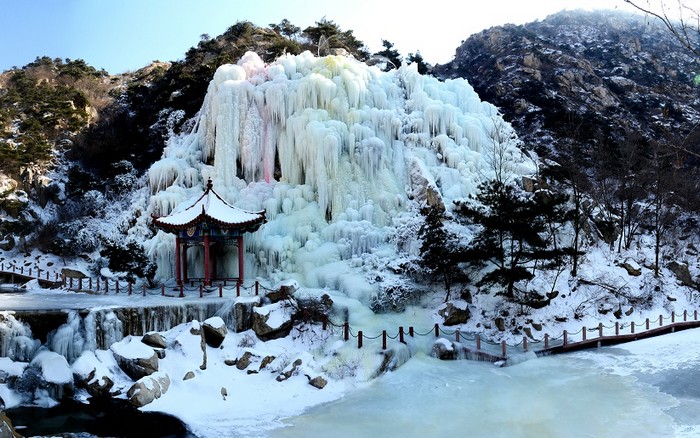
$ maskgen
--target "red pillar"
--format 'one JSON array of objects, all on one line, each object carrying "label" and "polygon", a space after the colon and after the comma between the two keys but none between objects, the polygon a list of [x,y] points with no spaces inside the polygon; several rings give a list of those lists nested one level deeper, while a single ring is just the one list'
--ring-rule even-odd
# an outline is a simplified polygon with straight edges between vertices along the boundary
[{"label": "red pillar", "polygon": [[237,239],[238,249],[238,280],[239,284],[242,284],[244,280],[244,255],[243,236],[239,235]]},{"label": "red pillar", "polygon": [[181,254],[180,252],[181,242],[179,237],[176,237],[176,241],[175,262],[175,275],[177,284],[181,283]]},{"label": "red pillar", "polygon": [[182,263],[182,270],[181,268],[182,276],[182,282],[187,282],[188,280],[187,267],[187,252],[188,246],[186,241],[182,246],[182,257],[181,255]]},{"label": "red pillar", "polygon": [[210,275],[210,237],[208,233],[205,233],[203,238],[204,252],[204,284],[208,286],[211,284]]}]

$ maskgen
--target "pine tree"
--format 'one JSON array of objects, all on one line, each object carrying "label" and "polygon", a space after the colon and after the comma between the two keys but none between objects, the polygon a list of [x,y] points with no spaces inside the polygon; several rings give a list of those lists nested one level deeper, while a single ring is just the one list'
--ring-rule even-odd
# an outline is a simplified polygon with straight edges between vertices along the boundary
[{"label": "pine tree", "polygon": [[445,228],[446,217],[443,209],[432,207],[425,207],[420,211],[426,220],[419,230],[418,236],[422,242],[420,250],[422,265],[430,276],[442,281],[446,290],[446,302],[450,297],[452,284],[460,274],[458,267],[460,260],[459,237]]},{"label": "pine tree", "polygon": [[512,301],[516,301],[516,284],[521,281],[532,279],[534,270],[546,268],[562,263],[562,257],[571,253],[572,247],[558,246],[554,237],[555,225],[564,221],[566,212],[563,207],[566,197],[549,194],[534,195],[526,192],[512,183],[493,180],[481,184],[477,195],[465,202],[456,204],[455,213],[464,220],[480,225],[480,229],[467,247],[465,254],[467,259],[484,261],[493,268],[484,275],[478,283],[482,285],[500,285],[505,289],[500,293]]}]

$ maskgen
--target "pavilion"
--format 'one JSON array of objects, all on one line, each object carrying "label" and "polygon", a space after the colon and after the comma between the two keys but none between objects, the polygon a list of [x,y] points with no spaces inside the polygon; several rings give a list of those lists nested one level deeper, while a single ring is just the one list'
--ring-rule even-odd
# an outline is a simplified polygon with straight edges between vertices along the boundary
[{"label": "pavilion", "polygon": [[[265,210],[254,212],[244,210],[231,205],[213,190],[213,185],[210,178],[207,183],[206,189],[199,199],[186,209],[163,217],[153,217],[153,225],[162,230],[176,234],[175,263],[175,276],[178,284],[189,281],[187,273],[187,248],[197,246],[202,246],[204,255],[204,277],[200,279],[206,287],[212,285],[212,279],[221,280],[236,280],[240,285],[244,281],[244,254],[243,233],[256,231],[266,222]],[[220,249],[224,246],[237,244],[238,254],[238,278],[231,278],[217,277],[215,259],[216,251],[211,251],[213,247]]]}]

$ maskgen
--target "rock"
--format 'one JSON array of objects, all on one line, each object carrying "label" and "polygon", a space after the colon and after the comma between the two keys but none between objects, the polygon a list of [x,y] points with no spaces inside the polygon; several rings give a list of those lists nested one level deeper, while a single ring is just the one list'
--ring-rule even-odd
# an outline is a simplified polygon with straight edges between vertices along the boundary
[{"label": "rock", "polygon": [[532,333],[532,331],[530,327],[523,327],[522,329],[525,335],[530,339],[534,339]]},{"label": "rock", "polygon": [[468,308],[461,308],[456,306],[452,303],[447,303],[444,308],[438,311],[438,314],[444,318],[444,325],[449,326],[467,323],[471,315]]},{"label": "rock", "polygon": [[457,357],[457,350],[452,342],[444,338],[440,338],[435,341],[432,347],[430,355],[441,360],[455,360]]},{"label": "rock", "polygon": [[641,268],[634,260],[630,259],[626,259],[625,261],[617,265],[625,269],[630,276],[638,276],[642,275]]},{"label": "rock", "polygon": [[13,426],[11,421],[3,411],[0,411],[0,438],[22,438],[22,435],[16,432]]},{"label": "rock", "polygon": [[633,307],[630,307],[625,313],[626,316],[630,316],[634,311]]},{"label": "rock", "polygon": [[202,323],[202,327],[206,344],[214,348],[220,347],[224,340],[228,332],[224,322],[221,317],[213,317],[206,320]]},{"label": "rock", "polygon": [[129,336],[121,341],[113,344],[110,348],[119,367],[130,377],[134,380],[138,380],[146,376],[148,376],[158,371],[158,358],[153,349],[142,343],[134,341],[133,337]]},{"label": "rock", "polygon": [[162,349],[154,349],[155,352],[159,360],[160,359],[164,359],[166,356],[166,350]]},{"label": "rock", "polygon": [[697,287],[696,283],[693,280],[691,275],[687,264],[683,264],[673,261],[666,265],[666,268],[670,270],[676,277],[680,281],[682,285],[693,288]]},{"label": "rock", "polygon": [[505,331],[506,327],[505,326],[505,320],[501,317],[497,317],[496,319],[495,317],[494,323],[498,330],[501,331]]},{"label": "rock", "polygon": [[194,378],[195,376],[194,372],[192,371],[188,371],[183,378],[183,381],[189,380]]},{"label": "rock", "polygon": [[258,358],[253,353],[249,352],[245,352],[237,361],[236,365],[237,369],[242,370],[246,369],[250,364],[251,363],[253,358]]},{"label": "rock", "polygon": [[619,305],[617,310],[613,312],[613,315],[616,317],[614,318],[620,319],[622,315],[623,311],[622,313],[621,305],[620,307]]},{"label": "rock", "polygon": [[191,322],[190,333],[195,336],[200,336],[202,332],[202,330],[201,326],[197,320],[194,320]]},{"label": "rock", "polygon": [[677,298],[674,297],[670,295],[667,295],[667,299],[672,302],[677,301]]},{"label": "rock", "polygon": [[532,328],[536,330],[537,331],[542,331],[543,325],[539,323],[532,322],[530,323],[532,327]]},{"label": "rock", "polygon": [[111,396],[110,392],[114,385],[113,380],[107,376],[102,376],[99,378],[95,378],[96,370],[93,370],[86,379],[77,381],[79,385],[84,387],[92,397],[107,397]]},{"label": "rock", "polygon": [[258,307],[254,309],[252,321],[253,329],[259,339],[265,341],[286,337],[290,333],[293,326],[292,316],[294,312],[294,308],[286,302],[279,302],[274,304]]},{"label": "rock", "polygon": [[66,268],[62,268],[61,273],[65,278],[86,278],[87,276],[86,274],[76,269]]},{"label": "rock", "polygon": [[163,349],[167,348],[167,342],[164,336],[159,333],[155,332],[146,333],[140,341],[149,346],[156,348]]},{"label": "rock", "polygon": [[265,356],[261,362],[259,369],[260,370],[261,370],[267,367],[267,365],[268,365],[275,360],[275,356]]},{"label": "rock", "polygon": [[225,365],[230,366],[234,366],[237,364],[238,360],[239,359],[225,359],[224,362]]},{"label": "rock", "polygon": [[302,360],[298,358],[292,364],[288,366],[277,376],[276,381],[280,382],[284,381],[288,379],[297,372],[298,368],[302,365]]},{"label": "rock", "polygon": [[252,329],[252,321],[254,308],[260,305],[260,297],[256,297],[252,300],[245,298],[238,299],[234,305],[235,323],[234,331],[238,333]]},{"label": "rock", "polygon": [[224,401],[225,400],[228,395],[227,390],[225,387],[222,387],[220,391],[221,395]]},{"label": "rock", "polygon": [[280,285],[277,290],[273,291],[269,291],[265,296],[269,302],[269,303],[273,304],[286,299],[291,298],[298,288],[298,286],[295,282],[291,282],[291,283]]},{"label": "rock", "polygon": [[323,389],[327,384],[327,380],[321,376],[317,376],[309,379],[309,384],[314,387],[319,389]]},{"label": "rock", "polygon": [[554,291],[546,293],[547,298],[551,300],[555,298],[559,295],[559,292],[557,291]]},{"label": "rock", "polygon": [[137,407],[142,407],[161,397],[162,395],[166,393],[170,385],[170,379],[168,375],[164,373],[159,373],[149,376],[143,377],[131,386],[127,392],[127,397],[132,404]]}]

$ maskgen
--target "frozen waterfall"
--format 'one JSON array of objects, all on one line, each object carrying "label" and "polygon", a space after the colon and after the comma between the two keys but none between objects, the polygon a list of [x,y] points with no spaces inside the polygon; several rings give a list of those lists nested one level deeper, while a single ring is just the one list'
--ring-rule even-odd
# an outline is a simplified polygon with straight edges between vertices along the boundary
[{"label": "frozen waterfall", "polygon": [[[338,284],[338,269],[322,268],[341,261],[351,268],[357,281],[345,281],[344,291],[361,299],[372,290],[368,265],[377,265],[377,257],[392,257],[385,238],[398,221],[418,214],[416,207],[425,202],[442,203],[449,209],[453,200],[471,194],[480,181],[494,174],[493,157],[504,158],[512,175],[531,173],[532,165],[518,148],[518,140],[511,126],[504,122],[494,105],[483,102],[465,80],[444,81],[418,74],[413,65],[386,72],[344,56],[315,57],[310,53],[283,56],[267,66],[255,53],[248,52],[236,65],[222,65],[214,76],[191,133],[170,138],[162,158],[150,168],[150,213],[161,216],[186,207],[203,192],[203,182],[211,178],[217,191],[232,204],[248,210],[267,210],[268,223],[246,241],[246,271],[276,281],[292,278],[309,287],[328,287]],[[159,264],[158,277],[173,277],[174,237],[160,232],[148,243],[149,253]],[[187,257],[202,257],[194,250]],[[189,266],[200,266],[193,259]]]}]

